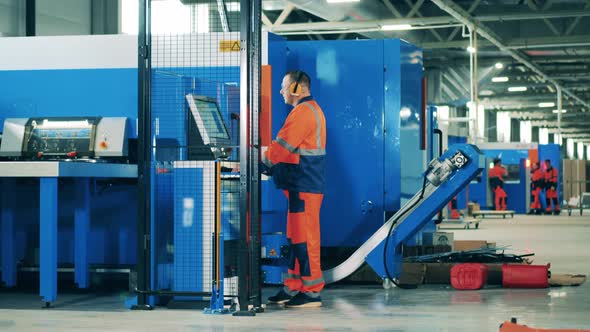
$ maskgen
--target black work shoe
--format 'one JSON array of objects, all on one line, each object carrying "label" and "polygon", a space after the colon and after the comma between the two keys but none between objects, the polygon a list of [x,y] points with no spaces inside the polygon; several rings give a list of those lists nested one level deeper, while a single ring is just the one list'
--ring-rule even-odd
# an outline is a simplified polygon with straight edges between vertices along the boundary
[{"label": "black work shoe", "polygon": [[557,210],[558,211],[554,211],[553,214],[554,215],[560,215],[561,211]]},{"label": "black work shoe", "polygon": [[268,298],[268,301],[272,303],[278,303],[276,304],[284,303],[292,299],[293,297],[285,292],[284,289],[281,289],[277,294]]},{"label": "black work shoe", "polygon": [[299,293],[292,298],[292,299],[285,303],[285,306],[291,308],[305,308],[318,307],[322,306],[322,301],[320,297],[312,297],[304,293]]}]

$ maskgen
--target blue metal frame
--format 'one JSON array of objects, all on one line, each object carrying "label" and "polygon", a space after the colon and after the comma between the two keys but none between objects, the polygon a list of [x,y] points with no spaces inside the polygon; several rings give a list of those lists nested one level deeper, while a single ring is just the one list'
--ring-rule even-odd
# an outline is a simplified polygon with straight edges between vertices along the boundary
[{"label": "blue metal frame", "polygon": [[[423,199],[417,206],[395,230],[391,236],[390,242],[386,256],[390,274],[396,279],[401,272],[401,263],[402,259],[401,250],[401,244],[408,239],[421,230],[436,214],[484,168],[481,152],[475,146],[466,144],[459,144],[451,147],[447,150],[439,160],[451,158],[458,151],[462,152],[470,160],[461,169],[457,170],[429,196]],[[367,256],[366,261],[380,277],[386,278],[387,274],[384,267],[383,256],[384,247],[386,239],[384,240]]]},{"label": "blue metal frame", "polygon": [[46,304],[56,301],[57,296],[57,289],[58,229],[58,179],[54,177],[44,177],[40,179],[40,294]]},{"label": "blue metal frame", "polygon": [[2,258],[2,281],[6,287],[16,287],[16,267],[15,245],[14,236],[15,232],[14,227],[14,215],[15,199],[16,179],[7,178],[2,180],[2,192],[1,215],[1,236],[2,242],[1,246]]},{"label": "blue metal frame", "polygon": [[90,228],[90,178],[81,178],[79,179],[75,179],[76,187],[76,201],[74,222],[75,262],[75,282],[78,286],[78,288],[89,288],[88,251],[88,247]]}]

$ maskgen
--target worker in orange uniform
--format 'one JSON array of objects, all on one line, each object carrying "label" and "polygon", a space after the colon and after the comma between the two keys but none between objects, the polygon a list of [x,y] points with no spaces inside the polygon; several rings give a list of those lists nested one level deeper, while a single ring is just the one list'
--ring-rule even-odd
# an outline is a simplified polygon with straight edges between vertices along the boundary
[{"label": "worker in orange uniform", "polygon": [[528,214],[543,214],[540,198],[541,191],[545,186],[545,175],[540,167],[539,162],[533,162],[531,169],[531,199],[530,210]]},{"label": "worker in orange uniform", "polygon": [[280,92],[286,103],[294,107],[287,117],[275,140],[263,154],[261,167],[263,174],[272,175],[276,186],[284,191],[288,201],[287,236],[289,243],[289,265],[288,272],[284,279],[284,288],[268,300],[273,303],[284,303],[288,307],[317,307],[322,305],[320,293],[325,284],[322,274],[320,260],[320,210],[325,189],[326,137],[326,122],[321,108],[310,94],[310,77],[302,71],[291,71],[284,76]]},{"label": "worker in orange uniform", "polygon": [[507,194],[503,189],[504,179],[503,177],[507,175],[507,171],[501,164],[501,159],[497,158],[494,161],[494,167],[490,168],[488,173],[490,188],[493,193],[494,197],[495,210],[507,210]]},{"label": "worker in orange uniform", "polygon": [[[558,215],[560,214],[560,208],[558,200],[557,186],[558,182],[558,170],[552,166],[550,161],[548,158],[545,162],[546,169],[544,174],[546,193],[545,191],[546,201],[546,207],[545,214],[550,214],[553,212],[553,214]],[[551,204],[553,201],[553,211]]]}]

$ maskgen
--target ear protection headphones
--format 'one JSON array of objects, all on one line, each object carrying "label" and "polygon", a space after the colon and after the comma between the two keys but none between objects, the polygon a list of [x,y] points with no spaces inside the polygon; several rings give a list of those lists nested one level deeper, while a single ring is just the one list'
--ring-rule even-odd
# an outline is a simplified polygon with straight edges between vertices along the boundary
[{"label": "ear protection headphones", "polygon": [[298,75],[295,82],[291,83],[289,90],[290,94],[294,96],[298,96],[301,94],[302,90],[300,83],[300,81],[303,75],[303,71],[298,71]]}]

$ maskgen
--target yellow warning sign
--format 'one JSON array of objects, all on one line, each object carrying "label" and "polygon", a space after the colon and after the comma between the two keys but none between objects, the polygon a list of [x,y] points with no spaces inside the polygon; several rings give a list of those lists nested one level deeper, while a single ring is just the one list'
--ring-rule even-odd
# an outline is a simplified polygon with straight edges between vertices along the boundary
[{"label": "yellow warning sign", "polygon": [[273,257],[278,255],[277,254],[277,253],[273,247],[270,251],[269,256]]},{"label": "yellow warning sign", "polygon": [[239,52],[240,50],[240,41],[238,40],[223,40],[219,41],[219,51],[222,52]]}]

